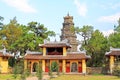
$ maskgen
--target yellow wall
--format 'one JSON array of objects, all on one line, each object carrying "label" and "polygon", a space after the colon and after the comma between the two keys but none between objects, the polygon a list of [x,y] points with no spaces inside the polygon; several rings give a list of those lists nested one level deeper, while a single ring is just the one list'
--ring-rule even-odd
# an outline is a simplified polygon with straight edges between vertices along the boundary
[{"label": "yellow wall", "polygon": [[112,75],[114,64],[114,56],[110,56],[110,72]]},{"label": "yellow wall", "polygon": [[8,59],[4,59],[3,61],[2,57],[0,57],[0,61],[1,69],[1,73],[8,73]]},{"label": "yellow wall", "polygon": [[84,59],[82,59],[82,73],[86,73],[86,60]]},{"label": "yellow wall", "polygon": [[43,47],[43,56],[46,56],[46,47]]},{"label": "yellow wall", "polygon": [[67,54],[66,47],[63,47],[63,56],[66,56]]}]

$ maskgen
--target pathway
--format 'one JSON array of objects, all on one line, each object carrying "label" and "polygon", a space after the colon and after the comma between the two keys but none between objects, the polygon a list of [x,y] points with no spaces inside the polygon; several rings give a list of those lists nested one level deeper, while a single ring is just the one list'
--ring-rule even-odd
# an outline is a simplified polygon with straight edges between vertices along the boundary
[{"label": "pathway", "polygon": [[[32,77],[29,77],[25,80],[38,80],[38,78],[34,76],[30,76]],[[49,78],[49,75],[44,75],[43,78],[43,80],[49,80],[50,76]]]}]

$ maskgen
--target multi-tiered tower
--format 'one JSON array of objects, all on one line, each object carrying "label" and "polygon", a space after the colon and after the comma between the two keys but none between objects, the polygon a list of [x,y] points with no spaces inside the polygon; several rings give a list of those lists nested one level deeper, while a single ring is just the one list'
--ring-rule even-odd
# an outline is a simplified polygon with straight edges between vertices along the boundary
[{"label": "multi-tiered tower", "polygon": [[78,43],[76,39],[77,38],[75,34],[75,31],[73,29],[74,25],[73,20],[73,16],[70,16],[68,13],[67,16],[64,17],[63,29],[62,27],[61,32],[62,33],[60,37],[62,41],[63,40],[67,39],[69,44],[71,45],[71,49],[68,49],[69,52],[76,52],[77,50]]}]

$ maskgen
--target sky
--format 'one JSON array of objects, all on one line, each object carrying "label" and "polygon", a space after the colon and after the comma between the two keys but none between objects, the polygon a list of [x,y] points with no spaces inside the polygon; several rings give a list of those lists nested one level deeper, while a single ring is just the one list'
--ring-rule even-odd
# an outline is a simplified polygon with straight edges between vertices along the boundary
[{"label": "sky", "polygon": [[55,31],[57,35],[56,38],[60,38],[59,37],[61,34],[61,30],[63,26],[62,24],[64,21],[63,17],[66,16],[67,16],[68,12],[71,17],[72,15],[74,19],[73,20],[76,27],[81,27],[84,25],[88,25],[93,26],[95,30],[98,29],[106,35],[113,32],[114,26],[119,24],[117,22],[120,16],[120,0],[0,0],[0,16],[4,17],[4,19],[3,23],[5,24],[9,23],[10,19],[13,19],[16,15],[18,23],[26,25],[28,25],[26,24],[32,21],[35,21],[41,24],[42,24],[50,30]]}]

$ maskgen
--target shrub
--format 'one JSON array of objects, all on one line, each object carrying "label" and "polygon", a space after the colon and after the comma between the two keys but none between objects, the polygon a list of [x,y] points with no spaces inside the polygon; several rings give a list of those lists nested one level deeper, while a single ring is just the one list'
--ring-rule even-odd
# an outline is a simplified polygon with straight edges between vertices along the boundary
[{"label": "shrub", "polygon": [[42,80],[43,76],[42,71],[43,73],[41,64],[39,65],[37,65],[37,73],[36,74],[38,78],[38,80]]},{"label": "shrub", "polygon": [[20,80],[26,80],[26,76],[24,72],[23,72],[20,77]]},{"label": "shrub", "polygon": [[51,79],[53,77],[52,70],[49,64],[49,73],[48,73]]},{"label": "shrub", "polygon": [[57,71],[57,75],[60,75],[59,69],[59,65],[58,62],[56,67]]},{"label": "shrub", "polygon": [[17,65],[15,65],[13,69],[13,76],[15,80],[17,77],[18,72],[17,69]]},{"label": "shrub", "polygon": [[28,69],[25,70],[26,77],[28,77],[30,74],[30,70]]},{"label": "shrub", "polygon": [[120,65],[116,65],[113,70],[113,75],[120,77]]}]

